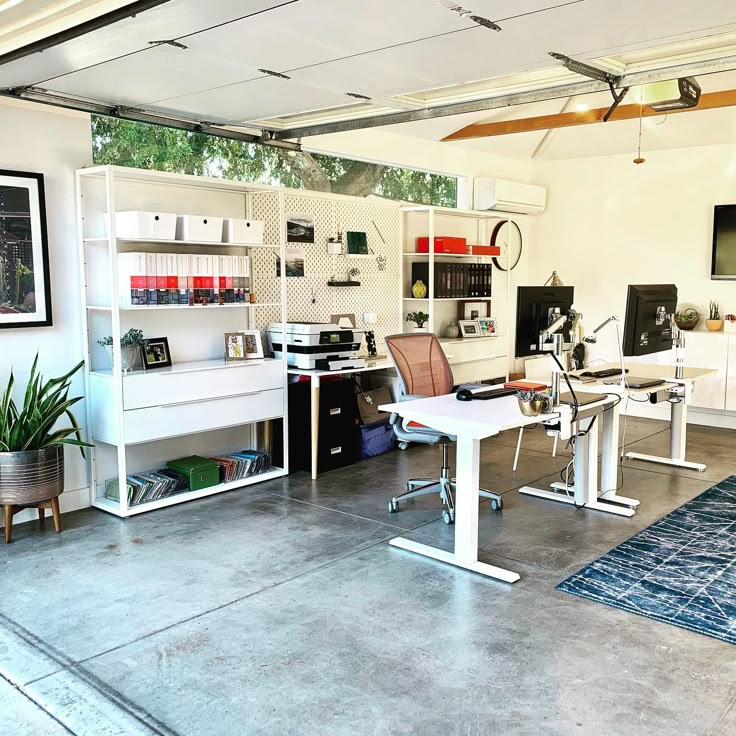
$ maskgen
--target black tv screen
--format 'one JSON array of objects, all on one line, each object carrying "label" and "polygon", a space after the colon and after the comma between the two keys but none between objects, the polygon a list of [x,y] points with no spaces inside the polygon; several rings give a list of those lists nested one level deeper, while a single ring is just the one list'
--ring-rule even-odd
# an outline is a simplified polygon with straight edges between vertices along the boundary
[{"label": "black tv screen", "polygon": [[714,209],[713,246],[711,279],[736,279],[736,205],[718,205]]}]

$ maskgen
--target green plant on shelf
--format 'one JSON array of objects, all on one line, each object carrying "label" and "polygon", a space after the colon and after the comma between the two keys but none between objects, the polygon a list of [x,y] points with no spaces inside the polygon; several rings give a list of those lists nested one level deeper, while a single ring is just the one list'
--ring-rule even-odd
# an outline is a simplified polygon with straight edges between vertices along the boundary
[{"label": "green plant on shelf", "polygon": [[419,329],[421,329],[429,319],[429,314],[421,311],[411,312],[407,314],[406,321],[415,323],[416,327]]},{"label": "green plant on shelf", "polygon": [[710,301],[709,308],[709,320],[721,320],[720,313],[720,307],[718,302],[714,300],[715,301]]},{"label": "green plant on shelf", "polygon": [[[132,328],[127,332],[121,336],[120,343],[121,348],[130,347],[134,347],[139,348],[144,346],[146,341],[143,336],[143,330]],[[112,336],[108,336],[98,341],[98,344],[104,347],[108,347],[113,345],[113,340]]]}]

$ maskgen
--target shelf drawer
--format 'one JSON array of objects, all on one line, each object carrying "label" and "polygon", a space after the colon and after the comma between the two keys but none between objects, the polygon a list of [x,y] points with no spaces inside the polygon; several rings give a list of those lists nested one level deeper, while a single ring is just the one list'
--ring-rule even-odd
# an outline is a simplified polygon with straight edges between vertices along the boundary
[{"label": "shelf drawer", "polygon": [[245,363],[202,371],[163,373],[151,372],[125,376],[123,383],[124,410],[131,410],[196,401],[202,401],[275,389],[283,387],[283,377],[277,363],[268,362],[249,365]]},{"label": "shelf drawer", "polygon": [[508,366],[506,357],[502,357],[475,361],[466,362],[459,364],[452,365],[453,379],[456,384],[467,383],[497,378],[504,378],[507,374]]},{"label": "shelf drawer", "polygon": [[284,390],[280,388],[250,394],[144,408],[124,411],[123,418],[126,443],[133,444],[260,421],[283,416],[284,410]]}]

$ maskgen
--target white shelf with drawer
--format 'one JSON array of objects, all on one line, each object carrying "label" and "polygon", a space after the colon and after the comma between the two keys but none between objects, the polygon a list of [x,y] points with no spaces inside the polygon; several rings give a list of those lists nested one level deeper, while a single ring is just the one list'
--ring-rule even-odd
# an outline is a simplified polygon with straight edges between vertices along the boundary
[{"label": "white shelf with drawer", "polygon": [[[165,252],[172,248],[225,255],[235,248],[248,255],[250,248],[285,258],[285,230],[284,191],[278,188],[102,165],[77,171],[78,229],[82,271],[89,432],[95,447],[90,452],[89,471],[94,507],[124,517],[251,485],[288,474],[287,379],[285,360],[268,358],[228,362],[224,361],[224,333],[250,329],[264,330],[269,323],[280,321],[285,329],[285,279],[276,279],[275,270],[260,275],[274,280],[279,301],[201,306],[162,305],[137,307],[120,307],[117,255],[133,248],[148,252]],[[119,488],[126,488],[126,475],[162,467],[166,461],[196,453],[210,457],[245,449],[267,450],[275,427],[283,433],[284,467],[195,491],[187,491],[135,505],[129,504],[126,492],[117,500],[105,497],[105,481],[116,478]],[[124,238],[116,236],[114,212],[149,209],[222,218],[248,218],[258,197],[266,197],[277,217],[269,228],[271,242],[239,243]],[[122,370],[120,337],[132,327],[143,330],[145,337],[167,336],[174,364],[157,370]],[[97,340],[110,335],[113,342],[113,368]]]}]

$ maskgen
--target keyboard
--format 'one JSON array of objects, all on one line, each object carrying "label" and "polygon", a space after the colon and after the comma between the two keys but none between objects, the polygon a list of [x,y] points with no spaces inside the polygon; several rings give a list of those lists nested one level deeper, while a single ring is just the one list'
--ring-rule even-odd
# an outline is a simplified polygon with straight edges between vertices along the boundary
[{"label": "keyboard", "polygon": [[[614,376],[620,376],[621,372],[621,368],[612,368],[608,369],[603,369],[596,371],[583,371],[580,375],[584,377],[599,378],[606,378]],[[625,369],[623,372],[628,373],[628,369]]]},{"label": "keyboard", "polygon": [[512,396],[518,394],[518,389],[507,389],[504,388],[500,389],[475,392],[471,395],[473,400],[488,400],[508,396]]}]

